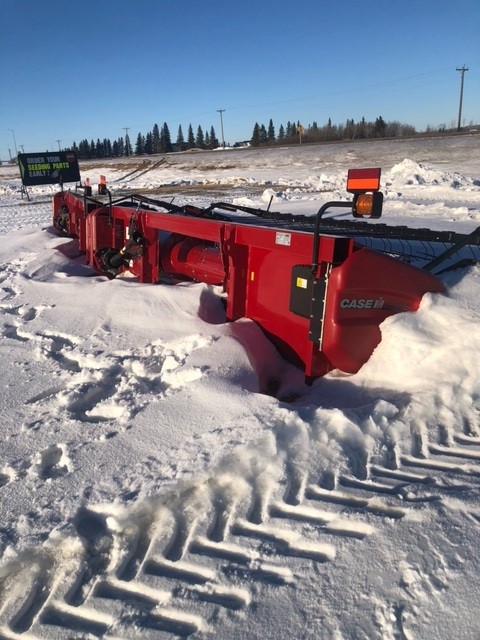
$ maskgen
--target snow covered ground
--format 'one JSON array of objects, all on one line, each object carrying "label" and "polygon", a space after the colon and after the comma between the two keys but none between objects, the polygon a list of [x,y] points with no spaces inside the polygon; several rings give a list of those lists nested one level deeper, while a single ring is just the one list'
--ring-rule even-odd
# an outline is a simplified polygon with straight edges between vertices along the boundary
[{"label": "snow covered ground", "polygon": [[[163,638],[375,640],[475,640],[479,639],[480,557],[478,539],[480,528],[480,265],[444,273],[445,294],[426,294],[418,313],[394,315],[382,324],[382,342],[357,375],[334,372],[306,387],[300,371],[283,361],[252,321],[226,324],[218,289],[203,284],[141,285],[127,275],[110,282],[91,273],[71,240],[57,237],[50,225],[52,187],[29,188],[31,200],[21,199],[17,169],[0,166],[0,323],[2,443],[0,465],[0,639],[159,639]],[[297,213],[315,213],[323,201],[342,198],[347,167],[381,166],[385,222],[468,232],[480,225],[480,135],[409,141],[375,141],[266,150],[253,149],[170,155],[159,165],[159,158],[84,163],[80,171],[94,183],[104,173],[112,190],[128,189],[203,205],[214,200],[260,205]],[[260,393],[260,365],[282,378],[278,398]],[[246,346],[259,356],[251,363]]]}]

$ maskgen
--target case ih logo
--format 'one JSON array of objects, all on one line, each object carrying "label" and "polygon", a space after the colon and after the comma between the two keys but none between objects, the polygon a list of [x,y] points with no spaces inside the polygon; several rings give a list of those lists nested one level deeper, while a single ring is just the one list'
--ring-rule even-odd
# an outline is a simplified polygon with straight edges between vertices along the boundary
[{"label": "case ih logo", "polygon": [[340,307],[343,309],[381,309],[384,307],[385,301],[383,298],[374,299],[352,298],[354,299],[345,298],[340,301]]}]

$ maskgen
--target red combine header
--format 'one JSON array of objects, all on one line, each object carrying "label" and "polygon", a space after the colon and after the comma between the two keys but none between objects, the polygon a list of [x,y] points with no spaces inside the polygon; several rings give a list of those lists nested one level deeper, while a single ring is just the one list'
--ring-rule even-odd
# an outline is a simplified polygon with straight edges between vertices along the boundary
[{"label": "red combine header", "polygon": [[[463,247],[478,243],[478,236],[458,236],[449,232],[436,232],[324,218],[325,211],[334,208],[350,209],[354,218],[377,218],[381,215],[383,196],[380,190],[380,169],[349,170],[347,190],[354,194],[352,201],[327,202],[315,216],[284,214],[220,202],[201,208],[132,195],[115,200],[104,184],[101,191],[109,198],[104,201],[93,198],[88,187],[55,194],[53,201],[53,224],[60,233],[77,239],[79,250],[85,253],[87,263],[100,275],[113,278],[129,270],[142,283],[193,281],[222,286],[226,299],[226,317],[229,322],[245,317],[255,321],[286,359],[302,368],[310,381],[336,368],[353,374],[365,363],[381,339],[380,324],[390,315],[405,311],[416,311],[425,292],[442,292],[442,282],[428,271],[442,260],[437,251],[420,256],[405,252],[405,247],[441,245],[443,255],[451,256]],[[423,260],[422,269],[412,263]]]}]

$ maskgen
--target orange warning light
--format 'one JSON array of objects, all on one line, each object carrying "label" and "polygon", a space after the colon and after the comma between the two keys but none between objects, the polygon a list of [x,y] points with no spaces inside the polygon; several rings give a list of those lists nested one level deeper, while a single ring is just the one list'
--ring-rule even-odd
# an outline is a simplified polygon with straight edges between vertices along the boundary
[{"label": "orange warning light", "polygon": [[355,193],[352,205],[352,215],[357,218],[361,217],[376,218],[380,218],[382,213],[383,201],[383,193],[379,191],[375,191],[371,193]]},{"label": "orange warning light", "polygon": [[368,191],[378,191],[380,187],[380,182],[381,168],[370,168],[368,169],[350,169],[348,172],[346,190],[351,193],[364,193]]},{"label": "orange warning light", "polygon": [[370,194],[359,194],[356,203],[356,213],[362,216],[370,216],[372,212],[373,202],[373,194],[369,193]]}]

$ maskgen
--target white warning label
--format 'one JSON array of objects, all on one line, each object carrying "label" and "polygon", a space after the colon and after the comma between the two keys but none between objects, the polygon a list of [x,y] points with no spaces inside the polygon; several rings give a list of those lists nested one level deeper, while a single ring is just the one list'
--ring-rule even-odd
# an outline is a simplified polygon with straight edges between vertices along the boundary
[{"label": "white warning label", "polygon": [[276,235],[275,244],[280,245],[286,246],[290,246],[291,244],[291,235],[292,234],[288,233],[277,232]]}]

